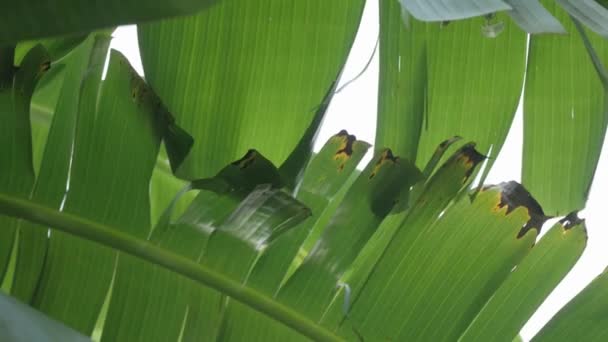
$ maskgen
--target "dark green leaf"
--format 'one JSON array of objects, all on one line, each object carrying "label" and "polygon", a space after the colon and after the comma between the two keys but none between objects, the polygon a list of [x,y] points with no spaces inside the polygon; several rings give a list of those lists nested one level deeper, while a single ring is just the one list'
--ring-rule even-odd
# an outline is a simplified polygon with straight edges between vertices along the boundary
[{"label": "dark green leaf", "polygon": [[[608,9],[595,0],[554,0],[558,3],[571,15],[580,21],[596,33],[608,39]],[[573,30],[569,32],[574,32]]]},{"label": "dark green leaf", "polygon": [[[326,311],[322,320],[324,325],[335,328],[341,323],[344,318],[345,312],[360,294],[370,275],[395,237],[396,234],[407,227],[416,227],[416,232],[421,232],[431,225],[435,220],[458,195],[467,189],[476,168],[483,158],[469,143],[455,153],[430,179],[416,184],[410,191],[409,198],[402,198],[403,203],[399,203],[393,210],[382,222],[374,234],[354,262],[351,269],[340,281],[349,286],[350,298],[346,298],[347,294],[344,288],[340,289],[335,295],[330,306]],[[443,150],[441,146],[437,150]]]},{"label": "dark green leaf", "polygon": [[15,52],[15,57],[14,59],[15,65],[20,65],[23,58],[31,48],[39,44],[43,45],[45,47],[49,54],[51,61],[56,61],[62,58],[87,38],[88,34],[79,33],[61,37],[56,37],[44,39],[19,42],[16,47]]},{"label": "dark green leaf", "polygon": [[[470,141],[476,142],[478,150],[490,158],[486,169],[487,173],[501,148],[513,119],[520,98],[525,66],[526,34],[514,25],[505,14],[497,14],[493,19],[477,18],[450,23],[446,26],[429,25],[427,36],[428,74],[428,88],[427,106],[416,163],[419,167],[423,167],[431,157],[439,143],[453,136],[460,136]],[[496,38],[490,38],[481,33],[484,27],[501,23],[505,26]]]},{"label": "dark green leaf", "polygon": [[[414,211],[404,222],[379,261],[354,305],[342,330],[346,333],[354,331],[367,339],[438,341],[451,341],[456,340],[514,267],[524,256],[534,243],[536,232],[544,217],[540,208],[523,188],[514,182],[484,189],[472,203],[467,195],[425,225],[410,224],[410,218],[421,215]],[[425,201],[424,193],[418,201]]]},{"label": "dark green leaf", "polygon": [[[88,75],[83,84],[80,97],[68,192],[63,211],[115,226],[130,234],[141,237],[148,234],[150,222],[149,203],[149,182],[158,151],[161,129],[157,116],[158,103],[140,78],[130,67],[126,59],[117,52],[112,52],[106,81],[100,86],[101,67]],[[101,246],[55,231],[51,236],[45,265],[34,303],[42,311],[87,334],[91,333],[108,289],[116,261],[116,252]]]},{"label": "dark green leaf", "polygon": [[323,233],[300,267],[286,283],[276,297],[281,301],[298,308],[300,312],[315,320],[319,319],[335,291],[338,281],[354,260],[380,223],[393,207],[400,195],[421,178],[420,172],[408,161],[393,156],[390,150],[384,150],[371,161],[348,191]]},{"label": "dark green leaf", "polygon": [[[61,92],[52,119],[50,131],[45,148],[40,169],[31,196],[32,200],[50,207],[59,209],[65,194],[71,159],[79,99],[75,94],[79,93],[83,79],[87,73],[93,70],[101,70],[106,57],[110,41],[108,36],[98,35],[93,34],[68,57],[64,61],[63,82],[55,85],[61,86]],[[29,302],[34,294],[43,265],[46,253],[48,240],[48,233],[39,227],[33,227],[31,223],[23,222],[19,237],[19,249],[14,283],[12,291],[13,295],[25,302]]]},{"label": "dark green leaf", "polygon": [[380,33],[378,110],[377,119],[376,140],[375,145],[380,148],[389,147],[397,154],[406,159],[414,161],[416,157],[425,108],[427,75],[426,44],[426,25],[412,18],[407,24],[403,22],[398,0],[386,0],[380,2]]},{"label": "dark green leaf", "polygon": [[539,0],[504,0],[513,8],[508,13],[511,17],[522,29],[531,34],[546,33],[566,33],[566,30],[556,18],[552,16],[550,12],[545,9]]},{"label": "dark green leaf", "polygon": [[[37,82],[49,67],[50,63],[49,58],[44,48],[39,45],[29,51],[18,71],[13,68],[10,48],[0,50],[0,56],[8,58],[0,60],[0,122],[0,145],[4,146],[4,150],[0,155],[0,186],[4,192],[17,197],[28,198],[34,182],[34,171],[32,157],[31,126],[30,121],[30,100]],[[0,278],[4,278],[5,271],[10,257],[15,236],[15,232],[19,224],[18,219],[0,216],[0,224],[3,228],[0,232]]]},{"label": "dark green leaf", "polygon": [[[246,282],[247,286],[254,288],[270,296],[274,296],[285,278],[290,266],[305,240],[319,236],[323,231],[327,223],[324,219],[335,211],[337,206],[334,202],[338,203],[342,200],[335,198],[348,181],[360,160],[365,154],[369,145],[344,132],[340,132],[329,140],[317,155],[313,158],[304,175],[301,185],[297,190],[297,199],[306,204],[312,210],[312,217],[287,233],[282,235],[266,248],[255,264]],[[237,302],[230,302],[225,314],[222,339],[237,341],[249,338],[255,333],[262,337],[270,331],[265,329],[275,329],[278,325],[264,316]]]}]

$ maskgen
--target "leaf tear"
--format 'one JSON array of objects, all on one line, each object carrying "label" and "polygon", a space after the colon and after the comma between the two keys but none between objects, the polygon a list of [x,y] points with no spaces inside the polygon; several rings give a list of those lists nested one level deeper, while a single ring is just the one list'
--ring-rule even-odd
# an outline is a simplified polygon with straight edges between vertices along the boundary
[{"label": "leaf tear", "polygon": [[388,162],[397,163],[399,158],[399,157],[394,156],[391,150],[387,148],[387,149],[383,150],[371,173],[370,174],[369,179],[371,179],[375,177],[375,176],[382,166]]},{"label": "leaf tear", "polygon": [[540,233],[543,223],[551,217],[545,215],[541,206],[524,187],[524,186],[514,181],[499,183],[496,187],[500,189],[501,198],[497,208],[504,208],[506,205],[506,215],[510,214],[514,210],[519,207],[524,207],[528,210],[529,219],[519,232],[517,236],[518,239],[524,236],[530,229],[536,229],[538,234]]}]

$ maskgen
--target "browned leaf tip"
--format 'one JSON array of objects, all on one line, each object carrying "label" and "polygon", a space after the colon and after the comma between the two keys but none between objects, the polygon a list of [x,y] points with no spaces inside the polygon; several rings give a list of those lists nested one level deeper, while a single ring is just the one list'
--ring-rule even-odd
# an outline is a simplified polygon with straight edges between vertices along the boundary
[{"label": "browned leaf tip", "polygon": [[456,152],[450,159],[446,164],[448,164],[453,160],[461,164],[463,164],[466,169],[463,181],[467,180],[475,169],[477,165],[487,158],[475,149],[475,143],[467,143]]},{"label": "browned leaf tip", "polygon": [[399,157],[394,156],[391,150],[387,148],[382,151],[368,179],[372,179],[377,173],[382,165],[389,161],[393,163],[397,163],[399,158]]},{"label": "browned leaf tip", "polygon": [[497,187],[500,189],[501,195],[501,200],[498,206],[500,208],[507,207],[507,214],[508,214],[520,206],[526,207],[530,218],[518,233],[517,238],[521,238],[531,229],[536,229],[539,234],[543,224],[550,217],[545,215],[541,206],[522,185],[514,181],[500,183]]},{"label": "browned leaf tip", "polygon": [[563,229],[568,230],[572,228],[585,222],[585,220],[578,217],[578,211],[573,211],[567,215],[562,219],[558,222],[565,228]]},{"label": "browned leaf tip", "polygon": [[347,156],[351,156],[353,152],[353,145],[356,140],[356,136],[355,135],[351,135],[345,130],[341,130],[337,135],[336,133],[336,137],[340,137],[343,138],[342,143],[341,141],[340,147],[336,153],[336,155],[343,154]]}]

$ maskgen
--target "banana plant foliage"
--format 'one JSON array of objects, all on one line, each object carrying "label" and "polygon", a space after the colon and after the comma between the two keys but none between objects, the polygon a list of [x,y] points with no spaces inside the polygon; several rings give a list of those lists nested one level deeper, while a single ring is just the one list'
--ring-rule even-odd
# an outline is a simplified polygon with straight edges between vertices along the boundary
[{"label": "banana plant foliage", "polygon": [[[21,341],[300,341],[514,341],[522,327],[578,260],[588,243],[585,221],[576,215],[585,205],[608,123],[607,10],[602,0],[380,0],[380,69],[376,144],[375,148],[343,130],[331,137],[316,155],[311,147],[334,94],[361,17],[364,0],[307,1],[245,0],[79,3],[63,0],[41,4],[28,0],[0,5],[0,167],[0,340]],[[574,298],[533,338],[539,341],[608,340],[606,271]],[[513,182],[483,186],[483,180],[506,139],[522,90],[524,103],[523,185]],[[145,77],[138,75],[119,51],[108,51],[112,25],[137,22]],[[356,168],[367,152],[374,156],[360,171]],[[543,227],[547,219],[561,217],[551,228]]]}]

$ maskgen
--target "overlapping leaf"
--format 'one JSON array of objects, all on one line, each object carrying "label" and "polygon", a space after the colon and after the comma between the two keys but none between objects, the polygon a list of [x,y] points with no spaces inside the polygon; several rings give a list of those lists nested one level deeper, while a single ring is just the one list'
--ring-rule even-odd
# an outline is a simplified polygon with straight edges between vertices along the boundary
[{"label": "overlapping leaf", "polygon": [[488,25],[485,18],[477,18],[451,23],[446,26],[430,25],[427,34],[428,75],[427,92],[427,104],[417,156],[417,165],[424,166],[439,143],[449,137],[460,136],[477,143],[476,147],[490,158],[488,170],[503,144],[515,113],[520,98],[525,66],[526,34],[520,30],[503,14],[498,14],[493,20],[492,24],[502,23],[504,27],[494,39],[482,34],[482,29]]},{"label": "overlapping leaf", "polygon": [[[156,159],[161,132],[156,113],[159,104],[128,64],[125,58],[115,51],[112,55],[107,79],[100,89],[102,65],[85,79],[79,102],[74,147],[71,165],[69,189],[65,202],[64,211],[116,226],[136,236],[147,236],[150,218],[148,196],[149,179]],[[116,260],[115,251],[57,232],[51,235],[45,265],[34,301],[35,305],[48,314],[87,334],[91,333],[111,280]]]},{"label": "overlapping leaf", "polygon": [[[543,205],[547,213],[553,215],[561,215],[584,208],[590,186],[595,172],[608,122],[608,100],[606,84],[598,75],[596,67],[608,61],[608,44],[604,39],[588,31],[591,51],[587,52],[582,38],[576,31],[574,24],[566,12],[553,3],[546,3],[548,8],[559,18],[571,34],[563,36],[535,36],[531,37],[524,95],[524,138],[522,182]],[[590,54],[597,57],[590,58]]]},{"label": "overlapping leaf", "polygon": [[[0,61],[0,113],[2,122],[0,134],[0,144],[5,147],[0,156],[0,185],[5,193],[22,198],[28,198],[34,181],[34,170],[32,158],[31,127],[29,113],[31,97],[37,82],[50,65],[49,58],[43,46],[36,46],[25,57],[21,67],[18,71],[13,67],[12,48],[3,49],[0,53],[3,57]],[[3,228],[0,232],[0,277],[3,278],[10,258],[16,230],[19,224],[18,219],[0,216],[0,224]]]},{"label": "overlapping leaf", "polygon": [[[106,57],[109,41],[109,37],[102,35],[92,35],[64,61],[63,82],[57,85],[61,85],[61,91],[50,126],[50,134],[46,140],[45,147],[40,169],[31,196],[32,200],[51,207],[60,208],[66,191],[67,182],[72,154],[73,142],[78,111],[79,97],[73,95],[79,93],[85,75],[92,70],[100,70]],[[30,223],[23,223],[21,229],[19,239],[19,246],[15,277],[12,294],[23,301],[28,302],[32,299],[45,260],[48,240],[48,233],[39,227],[32,227]]]},{"label": "overlapping leaf", "polygon": [[389,147],[398,155],[409,160],[415,160],[421,131],[425,108],[427,74],[426,45],[426,25],[418,21],[412,19],[407,23],[403,21],[397,0],[380,1],[380,31],[378,111],[377,117],[376,140],[375,145],[380,148]]},{"label": "overlapping leaf", "polygon": [[223,1],[193,17],[140,26],[139,33],[141,52],[146,78],[182,127],[193,135],[196,143],[178,174],[189,179],[209,177],[250,148],[258,149],[279,166],[292,150],[315,116],[316,112],[339,75],[357,30],[364,2],[359,0],[288,2],[269,0],[257,1],[233,0]]}]

